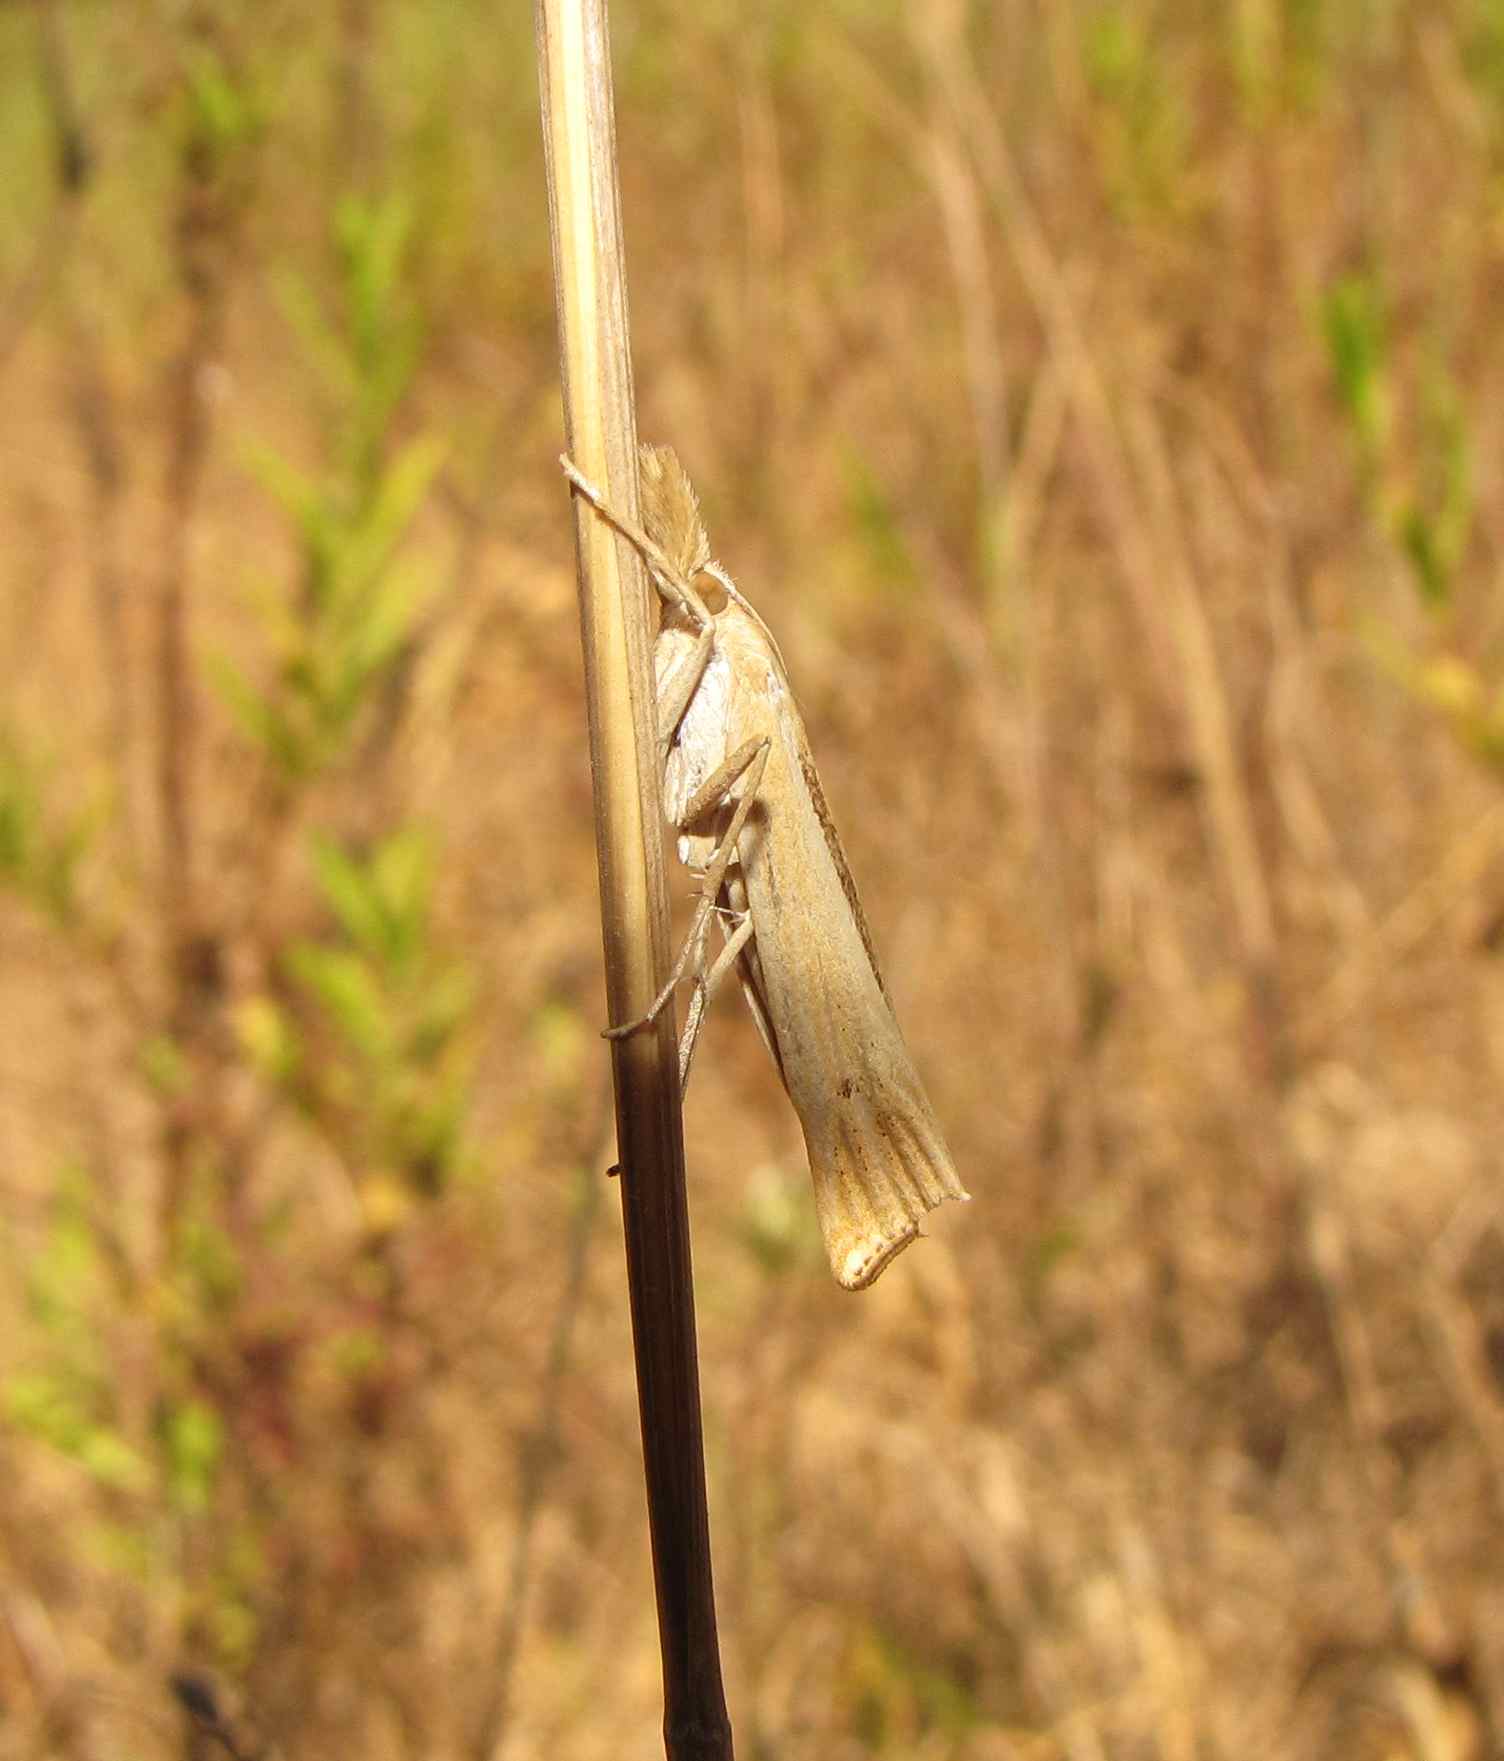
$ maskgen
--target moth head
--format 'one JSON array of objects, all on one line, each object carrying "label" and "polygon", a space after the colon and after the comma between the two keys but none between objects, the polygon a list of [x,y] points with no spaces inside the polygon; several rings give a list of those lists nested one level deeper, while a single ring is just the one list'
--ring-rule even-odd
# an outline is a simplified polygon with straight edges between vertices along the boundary
[{"label": "moth head", "polygon": [[639,449],[641,511],[645,530],[685,578],[693,582],[710,561],[710,546],[700,514],[698,498],[684,469],[671,447],[643,445]]}]

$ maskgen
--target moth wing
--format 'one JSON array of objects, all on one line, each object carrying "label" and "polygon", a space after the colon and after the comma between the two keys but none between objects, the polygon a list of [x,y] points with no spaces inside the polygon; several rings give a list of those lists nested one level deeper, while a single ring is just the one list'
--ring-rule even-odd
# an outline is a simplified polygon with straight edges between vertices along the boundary
[{"label": "moth wing", "polygon": [[[870,1285],[895,1256],[919,1236],[923,1217],[944,1201],[968,1198],[887,1000],[875,987],[864,1014],[866,1034],[850,1033],[833,1017],[824,1017],[821,1041],[836,1056],[805,1054],[805,1078],[791,1084],[774,1025],[775,1014],[755,934],[738,959],[738,977],[752,1017],[795,1107],[805,1138],[821,1230],[832,1271],[843,1287],[856,1291]],[[722,889],[722,903],[739,915],[748,908],[745,878],[734,869]]]},{"label": "moth wing", "polygon": [[832,1270],[841,1286],[854,1291],[868,1286],[895,1256],[919,1236],[922,1218],[945,1200],[968,1200],[921,1085],[904,1052],[898,1067],[868,1071],[864,1084],[849,1095],[803,1096],[795,1103],[804,1129],[821,1228]]}]

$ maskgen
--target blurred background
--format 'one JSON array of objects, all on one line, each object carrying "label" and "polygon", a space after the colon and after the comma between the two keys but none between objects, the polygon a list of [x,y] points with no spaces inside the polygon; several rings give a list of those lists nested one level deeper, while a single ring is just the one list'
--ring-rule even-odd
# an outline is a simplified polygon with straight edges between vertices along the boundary
[{"label": "blurred background", "polygon": [[[974,1200],[854,1299],[825,1270],[797,1124],[738,999],[714,1011],[687,1108],[711,1503],[729,1698],[744,1757],[1481,1759],[1504,1753],[1504,1238],[1497,1165],[1504,1056],[1504,7],[1499,0],[950,0],[686,5],[616,6],[617,99],[642,432],[681,450],[721,556],[780,636],[909,1039]],[[587,759],[529,8],[455,0],[6,0],[0,7],[0,1559],[0,1757],[609,1757],[659,1754],[661,1705],[613,1157]]]}]

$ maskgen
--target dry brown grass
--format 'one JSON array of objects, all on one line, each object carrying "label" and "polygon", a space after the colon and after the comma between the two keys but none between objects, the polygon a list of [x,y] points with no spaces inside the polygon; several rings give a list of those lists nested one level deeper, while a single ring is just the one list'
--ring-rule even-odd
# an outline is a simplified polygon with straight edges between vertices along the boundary
[{"label": "dry brown grass", "polygon": [[[1497,7],[999,5],[966,13],[930,6],[620,13],[619,108],[643,433],[672,440],[702,487],[716,550],[780,635],[909,1036],[976,1202],[853,1301],[821,1267],[798,1134],[748,1021],[718,1005],[687,1108],[711,1501],[730,1704],[744,1756],[1482,1761],[1504,1744],[1504,1229],[1499,1193],[1501,780],[1395,662],[1451,654],[1493,684],[1504,517],[1504,102]],[[167,1678],[202,1671],[231,1721],[290,1757],[468,1755],[498,1659],[511,1670],[506,1760],[656,1753],[659,1692],[615,1197],[581,1210],[611,1157],[589,806],[528,23],[389,2],[343,8],[360,78],[339,78],[338,21],[275,5],[247,54],[265,106],[222,331],[197,381],[211,418],[188,526],[169,507],[173,372],[194,318],[170,263],[181,40],[165,10],[61,9],[97,175],[64,228],[34,85],[34,10],[0,8],[3,149],[18,189],[0,244],[0,287],[39,290],[2,352],[5,729],[52,759],[44,818],[95,812],[73,919],[60,925],[12,888],[0,898],[3,1270],[0,1280],[0,1758],[193,1753]],[[428,344],[393,433],[437,429],[449,452],[409,543],[437,580],[409,666],[347,762],[279,806],[207,678],[214,650],[257,660],[248,579],[295,576],[291,528],[244,468],[252,439],[304,464],[319,456],[321,394],[277,300],[288,265],[327,288],[329,210],[355,180],[406,187],[419,213],[411,277]],[[417,820],[438,850],[434,933],[477,983],[463,1160],[436,1194],[363,1163],[351,1121],[303,1112],[246,1057],[235,1030],[292,940],[329,931],[303,855],[310,827],[364,840]],[[194,871],[215,963],[190,1021],[165,977],[153,612],[172,520],[184,541],[196,712]],[[1474,507],[1441,610],[1424,608],[1390,514],[1436,467],[1432,391],[1443,368],[1461,403]],[[1323,298],[1352,272],[1383,292],[1388,424],[1368,488],[1323,333]],[[171,1215],[159,1036],[173,1021],[192,1038],[186,1174],[236,1267],[219,1295],[185,1283]],[[81,1351],[99,1360],[90,1422],[151,1466],[120,1485],[17,1421],[14,1382]],[[172,1485],[163,1426],[191,1401],[223,1428],[205,1486]],[[62,1194],[101,1261],[89,1288],[56,1271]],[[100,494],[100,412],[119,449],[119,493]],[[123,590],[118,630],[99,614],[113,567]]]}]

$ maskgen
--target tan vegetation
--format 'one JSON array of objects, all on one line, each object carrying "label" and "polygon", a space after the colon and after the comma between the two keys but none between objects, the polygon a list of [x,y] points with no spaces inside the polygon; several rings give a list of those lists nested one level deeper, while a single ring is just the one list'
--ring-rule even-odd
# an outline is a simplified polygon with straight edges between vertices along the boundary
[{"label": "tan vegetation", "polygon": [[[717,551],[780,637],[904,1023],[974,1202],[853,1299],[824,1270],[797,1126],[740,1005],[717,1004],[687,1107],[712,1517],[731,1712],[744,1756],[1483,1761],[1504,1744],[1504,1229],[1499,1195],[1504,726],[1498,682],[1504,547],[1504,13],[1496,0],[1071,1],[678,7],[617,5],[618,107],[642,431],[676,446],[700,486]],[[421,0],[117,5],[0,4],[0,532],[0,962],[0,1758],[242,1754],[603,1758],[658,1753],[658,1673],[611,1145],[589,797],[528,9]]]}]

